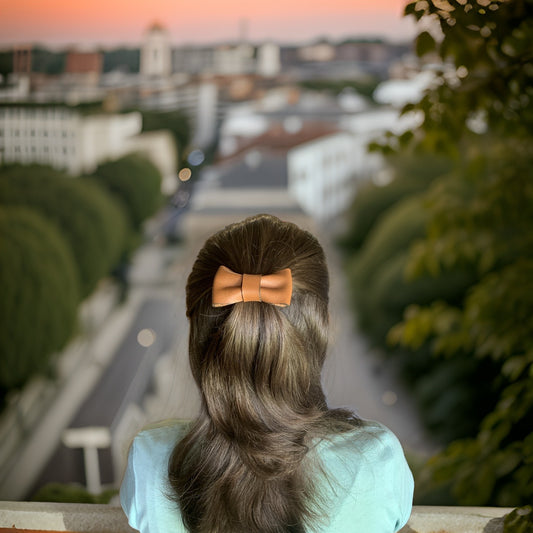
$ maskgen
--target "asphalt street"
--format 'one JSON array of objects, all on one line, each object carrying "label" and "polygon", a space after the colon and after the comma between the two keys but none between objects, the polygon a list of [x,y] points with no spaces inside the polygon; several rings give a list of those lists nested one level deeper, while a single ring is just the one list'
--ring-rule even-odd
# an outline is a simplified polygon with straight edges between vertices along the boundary
[{"label": "asphalt street", "polygon": [[[141,404],[144,396],[149,389],[154,366],[158,357],[170,350],[176,340],[176,313],[175,302],[168,298],[148,298],[141,306],[132,324],[115,354],[111,363],[101,379],[69,424],[70,429],[91,426],[103,426],[112,429],[117,422],[129,402]],[[63,444],[59,444],[35,485],[34,490],[49,482],[60,482],[64,483],[77,482],[85,485],[85,476],[82,450],[68,448]],[[112,483],[114,479],[109,450],[99,450],[102,483]],[[155,342],[150,346],[144,347],[139,344],[137,338],[141,330],[152,330],[155,334]]]}]

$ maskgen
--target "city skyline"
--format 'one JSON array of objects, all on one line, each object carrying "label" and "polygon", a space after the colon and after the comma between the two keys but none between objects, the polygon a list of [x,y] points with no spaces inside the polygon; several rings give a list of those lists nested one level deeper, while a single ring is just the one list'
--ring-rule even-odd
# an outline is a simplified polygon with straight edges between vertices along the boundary
[{"label": "city skyline", "polygon": [[257,3],[229,0],[222,4],[217,0],[208,0],[195,4],[186,3],[181,0],[116,0],[112,1],[94,0],[91,4],[51,0],[45,3],[39,0],[20,0],[16,3],[0,0],[0,47],[15,44],[29,43],[53,46],[83,45],[89,47],[133,46],[141,42],[148,27],[156,22],[167,28],[172,44],[207,44],[244,39],[254,42],[272,40],[282,44],[286,43],[312,41],[321,38],[336,40],[355,37],[368,38],[382,38],[392,41],[400,41],[414,37],[414,22],[401,16],[406,0],[331,0],[327,4],[316,0],[274,0]]}]

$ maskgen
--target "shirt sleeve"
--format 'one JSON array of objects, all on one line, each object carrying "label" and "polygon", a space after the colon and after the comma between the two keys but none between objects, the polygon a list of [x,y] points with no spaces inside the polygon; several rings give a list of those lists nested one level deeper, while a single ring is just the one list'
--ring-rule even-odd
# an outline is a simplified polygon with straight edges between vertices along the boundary
[{"label": "shirt sleeve", "polygon": [[335,466],[332,471],[337,479],[341,479],[341,488],[335,490],[337,501],[330,525],[325,531],[329,532],[356,533],[394,533],[403,527],[408,520],[411,512],[414,486],[413,477],[405,458],[401,445],[393,433],[377,424],[366,429],[350,443],[344,442],[336,452]]},{"label": "shirt sleeve", "polygon": [[134,470],[135,440],[134,440],[129,450],[127,465],[120,489],[120,502],[125,514],[128,518],[128,522],[130,526],[136,529],[139,529],[136,518],[137,514],[136,503],[136,478]]},{"label": "shirt sleeve", "polygon": [[388,432],[387,437],[382,443],[381,459],[378,463],[378,467],[374,476],[375,482],[375,501],[382,506],[383,511],[392,527],[392,531],[396,532],[404,526],[410,517],[412,506],[414,486],[413,477],[404,455],[401,445],[393,433]]},{"label": "shirt sleeve", "polygon": [[123,510],[127,516],[130,526],[142,533],[182,533],[186,531],[182,521],[178,506],[173,497],[172,490],[168,478],[168,460],[177,438],[185,431],[185,426],[175,423],[141,431],[135,438],[129,451],[126,469],[120,490],[120,499]]}]

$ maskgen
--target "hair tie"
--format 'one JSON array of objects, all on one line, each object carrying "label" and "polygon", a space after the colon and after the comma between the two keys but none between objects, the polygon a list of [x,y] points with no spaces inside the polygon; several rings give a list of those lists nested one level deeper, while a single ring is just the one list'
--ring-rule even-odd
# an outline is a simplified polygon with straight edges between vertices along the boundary
[{"label": "hair tie", "polygon": [[292,293],[292,275],[289,267],[269,275],[238,274],[224,266],[220,266],[215,274],[212,291],[212,307],[219,307],[225,306],[240,302],[256,301],[268,303],[283,307],[290,305]]}]

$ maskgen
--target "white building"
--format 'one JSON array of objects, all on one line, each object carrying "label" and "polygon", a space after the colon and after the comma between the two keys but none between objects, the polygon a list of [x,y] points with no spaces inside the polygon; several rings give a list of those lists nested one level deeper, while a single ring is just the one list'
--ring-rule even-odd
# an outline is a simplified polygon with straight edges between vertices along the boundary
[{"label": "white building", "polygon": [[268,77],[275,77],[281,72],[281,67],[280,46],[274,43],[268,42],[258,46],[257,50],[256,73],[261,76]]},{"label": "white building", "polygon": [[287,156],[288,185],[289,191],[297,200],[305,212],[319,220],[325,221],[343,212],[349,205],[352,200],[359,182],[368,178],[375,164],[366,152],[366,148],[354,135],[344,132],[338,132],[315,139],[295,147],[289,150]]},{"label": "white building", "polygon": [[195,104],[190,114],[193,118],[193,125],[194,137],[192,141],[193,146],[206,147],[213,142],[216,133],[218,113],[218,89],[216,84],[206,82],[201,84],[197,87]]},{"label": "white building", "polygon": [[215,48],[214,53],[214,73],[221,75],[235,75],[252,73],[255,67],[254,58],[254,47],[246,43],[242,43],[235,45],[221,45]]},{"label": "white building", "polygon": [[425,70],[407,79],[391,79],[380,83],[374,92],[374,98],[378,103],[392,106],[396,108],[401,108],[408,103],[416,103],[420,101],[427,89],[436,83],[436,74],[430,70]]},{"label": "white building", "polygon": [[321,62],[327,62],[333,60],[335,57],[335,46],[325,40],[308,45],[302,46],[298,49],[298,55],[300,59],[304,61]]},{"label": "white building", "polygon": [[281,57],[279,45],[271,42],[266,42],[255,47],[248,43],[242,42],[235,44],[224,44],[213,47],[209,46],[181,46],[173,50],[173,70],[178,73],[187,74],[233,75],[256,74],[266,77],[275,77],[281,72]]},{"label": "white building", "polygon": [[30,79],[29,75],[15,75],[11,74],[7,80],[7,84],[3,85],[3,80],[0,74],[0,102],[13,102],[26,100],[30,93]]},{"label": "white building", "polygon": [[37,163],[51,166],[75,176],[91,172],[101,163],[107,160],[119,158],[133,151],[144,152],[161,171],[164,179],[163,186],[164,190],[170,190],[176,174],[175,165],[175,146],[168,133],[160,132],[141,134],[142,126],[142,115],[137,112],[124,114],[84,113],[78,109],[62,105],[51,105],[45,106],[29,104],[25,105],[0,105],[0,164],[18,163],[25,164]]},{"label": "white building", "polygon": [[420,116],[413,113],[401,115],[398,109],[388,106],[370,108],[356,93],[346,90],[335,100],[323,95],[303,94],[297,103],[289,103],[290,92],[284,93],[277,89],[266,94],[261,101],[243,103],[229,107],[220,130],[219,155],[224,160],[246,157],[248,151],[253,149],[286,154],[287,166],[287,186],[290,193],[306,213],[321,221],[328,221],[343,213],[351,203],[362,183],[371,180],[378,184],[384,184],[391,179],[391,174],[385,166],[382,154],[368,151],[368,145],[373,141],[383,141],[385,132],[390,131],[400,134],[419,125]]},{"label": "white building", "polygon": [[167,31],[160,25],[156,23],[149,28],[147,32],[141,49],[140,68],[141,75],[149,77],[165,77],[170,75],[172,71],[172,55],[171,48]]},{"label": "white building", "polygon": [[140,133],[142,126],[142,116],[137,112],[121,115],[90,114],[86,115],[77,109],[62,105],[38,106],[40,105],[0,106],[0,159],[2,163],[20,163],[25,164],[36,163],[48,165],[75,175],[93,171],[100,162],[122,156],[125,152],[125,139]]}]

